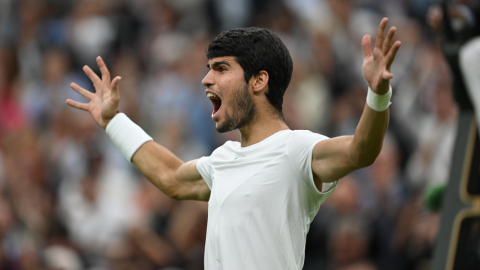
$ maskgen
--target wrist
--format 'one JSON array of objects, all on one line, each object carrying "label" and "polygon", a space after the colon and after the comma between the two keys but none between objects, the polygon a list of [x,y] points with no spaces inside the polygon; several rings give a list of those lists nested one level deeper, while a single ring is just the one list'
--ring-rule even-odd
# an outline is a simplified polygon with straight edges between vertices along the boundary
[{"label": "wrist", "polygon": [[388,93],[391,89],[391,87],[389,83],[388,82],[386,83],[381,83],[379,84],[375,87],[371,87],[369,83],[368,85],[368,89],[369,89],[375,93],[375,94],[380,95],[384,95]]},{"label": "wrist", "polygon": [[149,141],[153,140],[147,133],[132,121],[123,113],[119,112],[111,119],[106,127],[106,132],[107,134],[129,162],[131,162],[133,156],[138,149],[145,143]]},{"label": "wrist", "polygon": [[392,89],[390,85],[388,92],[387,90],[387,92],[383,94],[379,94],[375,92],[369,87],[366,101],[367,105],[372,109],[378,112],[382,112],[388,109],[391,103]]},{"label": "wrist", "polygon": [[112,120],[120,113],[122,113],[117,109],[113,116],[112,118],[111,116],[111,118],[107,120],[103,120],[103,123],[105,123],[101,126],[105,131],[107,127]]}]

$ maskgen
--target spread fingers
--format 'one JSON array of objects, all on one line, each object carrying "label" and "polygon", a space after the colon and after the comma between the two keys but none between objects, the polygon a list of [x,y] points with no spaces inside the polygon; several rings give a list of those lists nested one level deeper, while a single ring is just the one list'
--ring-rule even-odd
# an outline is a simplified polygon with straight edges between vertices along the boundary
[{"label": "spread fingers", "polygon": [[364,55],[364,58],[370,57],[372,54],[370,42],[370,35],[365,35],[363,38],[362,43],[362,47]]},{"label": "spread fingers", "polygon": [[98,76],[90,67],[86,66],[84,66],[83,69],[85,73],[90,79],[96,88],[97,88],[98,84],[102,84],[100,83],[102,82]]},{"label": "spread fingers", "polygon": [[86,111],[88,111],[88,104],[82,103],[76,101],[70,100],[72,99],[67,99],[66,104],[74,108]]},{"label": "spread fingers", "polygon": [[392,40],[396,30],[396,28],[392,26],[387,33],[387,35],[385,41],[384,40],[382,51],[385,56],[389,51],[392,45]]},{"label": "spread fingers", "polygon": [[110,73],[106,65],[103,60],[99,55],[96,60],[99,67],[102,75],[102,79],[103,83],[108,87],[106,88],[110,88]]},{"label": "spread fingers", "polygon": [[386,62],[386,69],[389,71],[397,53],[401,45],[401,43],[400,41],[396,41],[393,45],[392,47],[388,53],[385,60]]},{"label": "spread fingers", "polygon": [[71,88],[81,95],[89,100],[93,100],[92,99],[95,94],[81,87],[75,83],[71,83],[70,86]]},{"label": "spread fingers", "polygon": [[388,18],[383,18],[381,22],[380,23],[377,33],[375,44],[375,47],[381,49],[383,44],[385,32],[386,25],[388,21]]}]

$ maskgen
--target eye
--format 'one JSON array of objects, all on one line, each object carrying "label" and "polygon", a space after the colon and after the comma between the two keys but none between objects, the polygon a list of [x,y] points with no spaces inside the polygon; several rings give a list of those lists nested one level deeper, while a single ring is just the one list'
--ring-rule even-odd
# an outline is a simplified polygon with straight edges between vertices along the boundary
[{"label": "eye", "polygon": [[221,72],[228,70],[226,68],[222,66],[223,67],[219,67],[218,70]]}]

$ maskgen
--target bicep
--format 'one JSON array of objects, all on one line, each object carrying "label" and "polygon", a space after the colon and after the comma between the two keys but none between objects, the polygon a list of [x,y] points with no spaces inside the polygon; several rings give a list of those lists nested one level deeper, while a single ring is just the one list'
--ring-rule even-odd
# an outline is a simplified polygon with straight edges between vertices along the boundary
[{"label": "bicep", "polygon": [[208,201],[210,194],[210,189],[202,177],[196,166],[198,159],[183,163],[176,171],[174,175],[175,180],[177,188],[176,194],[177,194],[176,198],[181,199]]},{"label": "bicep", "polygon": [[353,136],[342,136],[320,141],[314,146],[312,156],[312,170],[315,183],[318,187],[323,182],[327,183],[336,181],[353,171],[359,168],[353,164],[349,155],[349,150],[353,140]]}]

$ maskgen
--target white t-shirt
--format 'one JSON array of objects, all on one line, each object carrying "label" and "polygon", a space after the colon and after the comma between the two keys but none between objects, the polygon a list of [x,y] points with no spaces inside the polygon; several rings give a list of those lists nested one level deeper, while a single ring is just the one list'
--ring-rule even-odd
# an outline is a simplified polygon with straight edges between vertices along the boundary
[{"label": "white t-shirt", "polygon": [[314,183],[311,167],[312,151],[315,144],[328,137],[307,131],[297,131],[285,130],[276,133],[262,141],[247,147],[241,147],[240,143],[229,141],[214,151],[211,156],[201,158],[197,163],[197,169],[211,190],[208,208],[208,220],[205,253],[205,270],[264,270],[303,269],[306,237],[310,225],[320,206],[334,191],[337,182],[323,186],[323,192],[318,191]]}]

